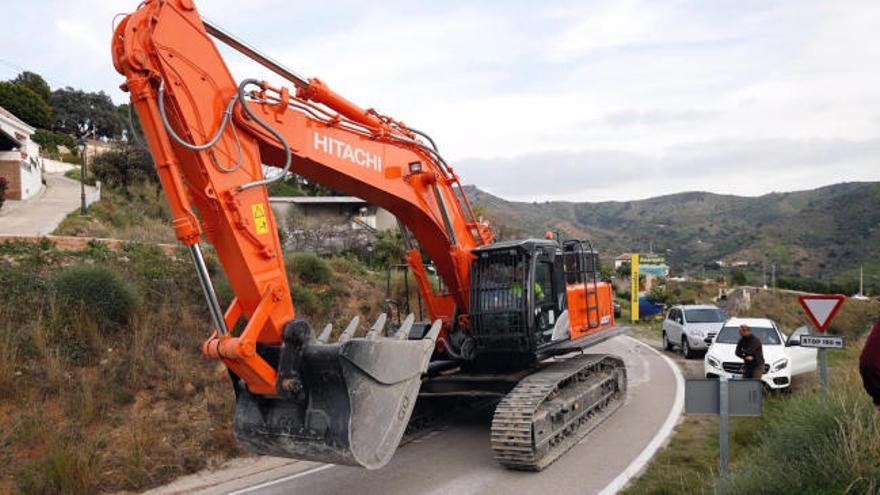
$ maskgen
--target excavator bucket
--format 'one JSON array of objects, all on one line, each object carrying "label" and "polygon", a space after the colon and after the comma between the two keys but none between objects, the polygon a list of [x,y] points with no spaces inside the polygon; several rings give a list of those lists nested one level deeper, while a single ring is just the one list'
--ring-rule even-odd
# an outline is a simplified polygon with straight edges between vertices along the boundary
[{"label": "excavator bucket", "polygon": [[407,425],[441,325],[440,321],[435,321],[423,339],[413,340],[408,339],[414,320],[408,316],[394,336],[382,336],[385,319],[383,313],[364,338],[352,338],[357,322],[353,321],[336,342],[326,343],[331,331],[326,327],[317,340],[308,324],[300,320],[294,321],[285,328],[283,345],[257,349],[270,364],[277,364],[279,379],[279,397],[258,396],[248,392],[242,380],[235,380],[236,400],[234,431],[239,443],[249,450],[266,455],[357,466],[374,469],[384,466],[395,452]]}]

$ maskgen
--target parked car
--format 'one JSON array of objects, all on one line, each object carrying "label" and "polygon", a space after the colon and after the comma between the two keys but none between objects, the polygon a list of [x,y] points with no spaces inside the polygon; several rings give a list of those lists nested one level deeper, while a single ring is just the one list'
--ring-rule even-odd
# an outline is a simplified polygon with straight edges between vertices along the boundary
[{"label": "parked car", "polygon": [[800,327],[787,338],[772,320],[761,318],[732,318],[724,323],[723,327],[714,340],[704,358],[704,370],[707,378],[718,378],[723,375],[732,378],[742,378],[744,362],[735,355],[735,349],[740,337],[739,332],[740,325],[745,324],[751,328],[752,333],[761,339],[763,355],[765,360],[764,373],[761,379],[771,389],[783,389],[789,387],[793,376],[815,371],[817,367],[817,349],[800,347],[800,337],[808,332],[807,327]]},{"label": "parked car", "polygon": [[669,310],[663,322],[663,340],[666,350],[672,350],[675,346],[679,347],[685,358],[690,359],[696,356],[696,351],[704,351],[708,349],[709,345],[724,323],[727,317],[721,309],[713,305],[676,305]]}]

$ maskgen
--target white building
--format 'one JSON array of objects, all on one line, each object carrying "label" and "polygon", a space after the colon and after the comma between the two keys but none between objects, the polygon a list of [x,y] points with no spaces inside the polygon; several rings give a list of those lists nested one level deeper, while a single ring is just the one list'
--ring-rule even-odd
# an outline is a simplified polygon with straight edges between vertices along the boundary
[{"label": "white building", "polygon": [[623,264],[627,263],[631,263],[632,256],[631,253],[624,253],[614,258],[614,266],[615,270],[619,269]]},{"label": "white building", "polygon": [[36,130],[22,121],[4,108],[0,107],[0,177],[5,178],[7,182],[6,199],[15,200],[27,199],[39,193],[42,187],[42,165],[39,153],[39,145],[32,141],[31,137]]}]

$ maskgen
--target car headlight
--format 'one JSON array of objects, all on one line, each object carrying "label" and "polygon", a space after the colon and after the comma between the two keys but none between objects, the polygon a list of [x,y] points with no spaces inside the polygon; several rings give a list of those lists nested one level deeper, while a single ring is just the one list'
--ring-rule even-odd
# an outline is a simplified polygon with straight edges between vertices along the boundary
[{"label": "car headlight", "polygon": [[779,371],[784,369],[788,366],[789,362],[789,358],[781,358],[773,363],[772,370],[773,371]]},{"label": "car headlight", "polygon": [[707,360],[707,361],[711,367],[716,368],[720,368],[720,364],[718,360],[713,357],[709,356],[708,355]]}]

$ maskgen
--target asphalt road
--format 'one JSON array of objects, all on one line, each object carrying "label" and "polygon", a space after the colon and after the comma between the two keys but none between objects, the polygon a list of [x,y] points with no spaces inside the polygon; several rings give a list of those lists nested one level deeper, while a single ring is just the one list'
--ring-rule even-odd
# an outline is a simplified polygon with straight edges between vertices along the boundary
[{"label": "asphalt road", "polygon": [[436,429],[401,447],[387,466],[381,470],[369,471],[357,468],[267,458],[245,461],[244,465],[180,480],[157,491],[162,493],[333,494],[363,495],[420,493],[427,494],[592,493],[613,493],[639,472],[663,443],[680,417],[684,391],[680,373],[672,362],[654,349],[629,337],[621,336],[591,348],[590,353],[614,353],[624,358],[628,371],[628,395],[626,403],[609,419],[553,464],[539,474],[505,470],[495,462],[489,444],[489,430],[494,405],[490,404],[462,410],[441,422]]}]

